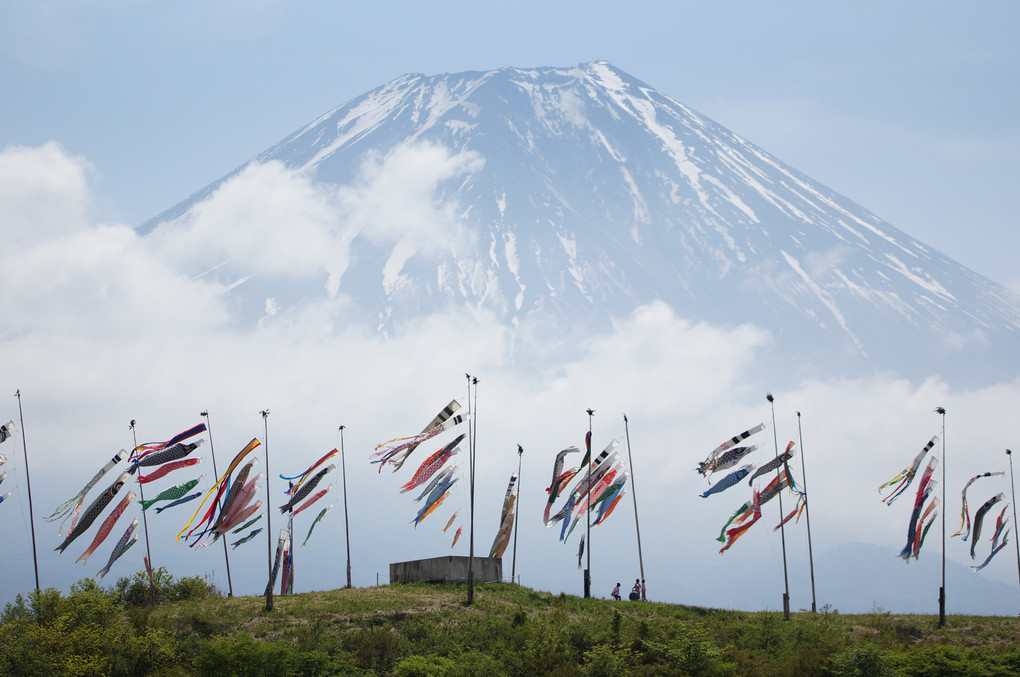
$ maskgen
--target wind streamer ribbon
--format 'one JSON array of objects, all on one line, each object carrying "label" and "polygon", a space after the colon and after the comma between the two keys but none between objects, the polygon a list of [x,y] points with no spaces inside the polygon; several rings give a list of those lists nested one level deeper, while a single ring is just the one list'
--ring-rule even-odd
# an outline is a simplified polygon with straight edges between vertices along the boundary
[{"label": "wind streamer ribbon", "polygon": [[233,459],[224,473],[206,493],[192,518],[186,523],[177,536],[175,540],[181,540],[192,525],[208,499],[215,494],[215,497],[206,514],[191,531],[196,531],[205,523],[211,524],[214,513],[217,508],[217,503],[227,485],[230,476],[245,457],[262,443],[256,438],[250,441]]},{"label": "wind streamer ribbon", "polygon": [[888,496],[880,499],[888,505],[891,505],[906,489],[910,485],[916,474],[924,457],[934,446],[939,439],[937,435],[932,438],[917,455],[910,465],[889,481],[879,486],[878,491],[880,492],[887,487],[899,483]]},{"label": "wind streamer ribbon", "polygon": [[62,529],[68,518],[72,520],[69,529],[73,531],[78,520],[86,494],[102,477],[127,456],[127,451],[122,449],[109,460],[77,494],[63,503],[49,516],[45,519],[46,523],[65,518],[58,529],[58,536],[61,535]]},{"label": "wind streamer ribbon", "polygon": [[967,498],[967,490],[976,480],[987,477],[1002,477],[1006,474],[1003,470],[996,472],[987,472],[974,476],[967,482],[962,491],[962,507],[960,528],[950,537],[962,536],[961,540],[965,542],[968,538],[970,533],[971,527]]},{"label": "wind streamer ribbon", "polygon": [[973,532],[973,538],[971,543],[970,554],[971,558],[975,559],[975,548],[976,544],[979,539],[983,521],[986,514],[995,504],[1004,499],[1004,494],[1001,492],[989,499],[979,508],[974,517]]},{"label": "wind streamer ribbon", "polygon": [[136,461],[146,457],[154,452],[169,448],[205,431],[207,428],[205,423],[201,423],[193,427],[178,434],[166,441],[157,443],[145,443],[136,447],[133,451],[129,459],[131,461]]}]

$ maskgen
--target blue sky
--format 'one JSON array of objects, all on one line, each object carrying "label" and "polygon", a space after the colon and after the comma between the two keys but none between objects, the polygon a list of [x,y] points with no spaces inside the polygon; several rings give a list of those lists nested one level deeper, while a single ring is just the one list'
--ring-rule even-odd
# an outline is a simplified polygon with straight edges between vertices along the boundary
[{"label": "blue sky", "polygon": [[[345,324],[316,297],[247,325],[223,289],[186,266],[201,248],[185,238],[141,238],[130,229],[227,173],[333,107],[409,71],[429,74],[517,66],[566,66],[601,58],[712,118],[905,231],[994,280],[1020,289],[1015,259],[1020,243],[1014,204],[1020,173],[1019,4],[996,1],[962,9],[951,3],[640,3],[622,12],[616,3],[348,3],[257,0],[39,2],[0,2],[0,97],[0,424],[17,417],[14,389],[24,393],[37,513],[42,516],[78,490],[112,452],[131,443],[127,421],[137,419],[142,440],[160,440],[197,423],[203,409],[215,418],[217,455],[225,460],[264,429],[258,411],[269,408],[275,473],[298,473],[337,443],[337,425],[347,424],[347,467],[357,518],[352,530],[355,585],[371,585],[389,562],[450,552],[448,534],[407,525],[414,511],[398,495],[399,479],[366,463],[370,449],[387,437],[417,432],[451,397],[462,397],[465,370],[482,378],[480,494],[480,550],[488,546],[519,442],[524,445],[521,506],[541,505],[554,451],[583,442],[587,407],[596,409],[596,446],[623,435],[621,412],[631,415],[651,592],[656,599],[754,609],[778,607],[780,577],[747,577],[748,563],[778,573],[778,535],[759,529],[721,557],[713,540],[732,505],[697,498],[704,486],[693,465],[721,440],[770,417],[763,392],[776,393],[779,442],[797,436],[795,412],[802,411],[811,463],[816,556],[865,543],[868,566],[839,579],[833,567],[818,572],[820,605],[834,600],[843,611],[883,608],[933,612],[936,558],[908,568],[892,556],[902,548],[905,512],[883,506],[873,488],[898,472],[938,429],[937,404],[950,411],[950,450],[968,454],[967,464],[951,460],[952,493],[976,472],[1005,469],[1003,449],[1019,440],[1017,365],[1004,365],[1002,382],[961,392],[935,375],[914,384],[889,373],[841,380],[764,383],[755,366],[769,332],[749,325],[715,327],[680,316],[660,302],[641,307],[577,349],[576,359],[544,374],[524,374],[513,365],[510,331],[499,322],[458,310],[442,311],[408,332],[384,337]],[[279,232],[280,213],[265,214],[260,225],[280,248],[253,246],[254,228],[216,227],[203,246],[220,242],[296,281],[320,264],[312,247],[278,255],[299,225],[312,235],[324,233],[312,189],[299,174],[270,175],[292,230]],[[20,452],[5,443],[12,499],[0,507],[0,568],[7,572],[0,603],[32,586]],[[532,517],[521,521],[522,583],[541,589],[579,593],[575,540],[565,548]],[[951,609],[959,609],[964,583],[982,588],[971,600],[985,610],[1014,614],[1015,562],[1004,555],[975,577],[962,544],[951,545]],[[620,512],[598,535],[597,595],[636,574],[628,544],[634,539],[628,516]],[[218,565],[219,555],[186,553],[172,539],[181,523],[170,512],[153,525],[153,558],[178,574],[203,575]],[[66,587],[94,571],[52,554],[55,528],[37,523],[42,584]],[[343,562],[337,509],[309,545],[305,561]],[[239,594],[259,593],[266,583],[262,551],[233,570]],[[803,529],[793,534],[794,608],[807,607]],[[334,569],[307,565],[298,591],[342,585]],[[879,577],[911,597],[894,605],[869,595]],[[113,575],[139,570],[140,548]],[[418,192],[430,198],[433,177],[416,176]],[[950,493],[948,520],[955,523],[959,500]],[[705,578],[735,583],[714,591],[703,584]],[[465,515],[463,494],[446,506]],[[427,200],[404,206],[418,210],[437,207]]]},{"label": "blue sky", "polygon": [[998,282],[1020,289],[1013,259],[1020,246],[1013,197],[1020,175],[1020,120],[1016,82],[1020,82],[1020,7],[1011,2],[990,2],[964,9],[956,3],[676,2],[636,3],[625,11],[615,3],[358,3],[217,0],[164,3],[130,0],[0,3],[0,146],[37,146],[53,139],[92,163],[97,219],[136,225],[219,177],[330,108],[402,74],[486,70],[502,66],[566,66],[601,58],[720,122],[914,236]]}]

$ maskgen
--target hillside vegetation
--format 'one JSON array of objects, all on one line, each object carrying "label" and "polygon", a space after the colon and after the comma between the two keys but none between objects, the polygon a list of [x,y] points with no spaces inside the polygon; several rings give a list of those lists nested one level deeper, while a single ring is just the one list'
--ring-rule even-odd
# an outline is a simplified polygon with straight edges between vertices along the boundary
[{"label": "hillside vegetation", "polygon": [[950,616],[947,627],[939,629],[935,617],[897,615],[880,611],[864,615],[843,615],[834,610],[795,613],[787,623],[778,612],[741,612],[646,602],[615,602],[539,592],[511,584],[476,585],[475,604],[466,607],[466,586],[417,584],[314,592],[274,598],[274,611],[266,613],[264,597],[223,598],[201,579],[173,579],[161,570],[157,572],[159,604],[150,608],[147,580],[140,573],[106,589],[85,578],[66,596],[51,588],[19,598],[0,615],[0,675],[38,675],[282,676],[372,675],[423,676],[498,675],[690,675],[694,676],[819,675],[991,676],[1020,675],[1020,618]]}]

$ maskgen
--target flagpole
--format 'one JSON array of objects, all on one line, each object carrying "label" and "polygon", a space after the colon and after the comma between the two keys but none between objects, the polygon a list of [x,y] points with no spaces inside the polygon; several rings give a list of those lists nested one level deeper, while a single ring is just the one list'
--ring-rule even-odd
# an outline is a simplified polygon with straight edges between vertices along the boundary
[{"label": "flagpole", "polygon": [[807,491],[806,480],[806,466],[803,442],[802,439],[801,416],[801,412],[797,411],[799,444],[800,444],[802,477],[804,501],[809,554],[809,566],[812,596],[812,602],[811,609],[812,613],[816,613],[816,596],[813,563],[813,553],[811,536],[810,515],[810,509]]},{"label": "flagpole", "polygon": [[945,492],[947,479],[946,478],[946,455],[945,432],[945,416],[946,410],[939,405],[934,411],[940,415],[942,419],[942,500],[943,509],[941,517],[942,533],[942,584],[939,591],[939,620],[938,627],[944,627],[946,623],[946,587],[945,583],[946,577],[945,540],[946,540],[945,517],[946,509]]},{"label": "flagpole", "polygon": [[[290,542],[290,546],[287,552],[289,559],[288,573],[287,580],[283,583],[286,590],[286,594],[293,594],[294,568],[294,549],[293,526],[293,509],[289,510],[288,527],[288,538]],[[291,487],[292,483],[288,482]]]},{"label": "flagpole", "polygon": [[[517,535],[519,523],[517,516],[519,513],[518,507],[519,499],[515,504],[514,508],[515,512],[514,529],[514,544],[512,561],[511,584],[515,579],[516,549],[517,551]],[[517,485],[519,497],[521,493],[521,475],[523,448],[522,445],[518,444],[519,463]]]},{"label": "flagpole", "polygon": [[[1016,532],[1017,528],[1016,498],[1011,450],[1007,448],[1006,453],[1009,459],[1011,484],[1012,501],[1014,525],[1014,531]],[[1020,541],[1017,537],[1018,533],[1015,533],[1014,541],[1017,553],[1017,559],[1018,579],[1020,579]]]},{"label": "flagpole", "polygon": [[[263,419],[264,423],[264,437],[266,472],[266,507],[267,523],[266,530],[267,534],[268,564],[269,574],[272,575],[273,564],[271,516],[270,481],[271,478],[269,466],[268,419],[270,412],[267,408],[259,412]],[[271,610],[271,602],[270,600],[268,609]]]},{"label": "flagpole", "polygon": [[[469,423],[469,474],[470,496],[470,538],[468,572],[468,588],[467,605],[473,604],[474,598],[474,574],[473,570],[474,558],[474,509],[475,487],[475,452],[477,423],[476,418],[477,390],[478,378],[465,373],[468,384],[468,405],[471,416]],[[471,385],[475,385],[475,401],[473,406],[471,400]]]},{"label": "flagpole", "polygon": [[591,594],[591,546],[590,531],[591,525],[590,521],[591,485],[591,473],[592,469],[591,456],[591,442],[593,409],[589,408],[586,411],[589,418],[589,428],[587,441],[588,449],[587,487],[585,512],[586,518],[586,568],[584,572],[584,598],[590,598]]},{"label": "flagpole", "polygon": [[[267,408],[259,412],[264,422],[264,437],[266,472],[266,509],[267,523],[266,527],[269,583],[265,593],[266,601],[265,608],[267,612],[273,610],[273,592],[274,576],[272,540],[270,491],[269,490],[270,481],[268,431],[268,416],[270,412]],[[278,556],[283,548],[278,547]],[[284,537],[281,533],[281,543]]]},{"label": "flagpole", "polygon": [[635,472],[631,452],[631,445],[629,435],[629,423],[627,415],[624,412],[623,417],[625,424],[625,430],[627,442],[628,457],[631,473],[631,481],[632,485],[631,489],[634,506],[635,523],[636,529],[640,572],[642,583],[642,600],[646,602],[644,581],[645,579],[640,534],[636,496],[636,491]]},{"label": "flagpole", "polygon": [[35,589],[38,594],[40,590],[36,541],[34,526],[34,513],[32,505],[32,498],[29,466],[27,454],[27,442],[25,434],[25,430],[20,389],[18,389],[15,394],[18,399],[19,413],[25,463],[25,468],[27,487],[32,542],[35,579]]},{"label": "flagpole", "polygon": [[[214,472],[214,482],[219,479],[216,463],[211,424],[211,419],[207,410],[200,412],[200,416],[205,417],[209,436],[210,446],[210,451]],[[233,594],[231,574],[227,546],[227,540],[225,537],[222,542],[224,553],[228,583],[228,597],[232,598]]]},{"label": "flagpole", "polygon": [[[779,484],[777,494],[779,499],[781,524],[780,522],[783,563],[784,579],[784,584],[783,607],[785,620],[790,620],[789,588],[785,539],[785,526],[782,521],[785,516],[782,503],[782,474],[783,464],[777,467],[777,479]],[[776,456],[779,457],[778,446],[778,440],[775,420],[774,403],[774,396],[770,393],[766,393],[766,398],[770,404],[772,412],[772,420],[774,436],[774,443]]]},{"label": "flagpole", "polygon": [[[152,574],[152,562],[147,525],[147,519],[145,507],[144,490],[144,483],[139,482],[139,491],[142,504],[142,518],[145,535],[146,545],[146,567],[148,572],[150,584],[150,600],[153,608],[156,604],[155,586]],[[131,431],[134,445],[132,455],[136,452],[138,447],[135,427],[136,423],[136,419],[131,419],[129,425]]]},{"label": "flagpole", "polygon": [[339,428],[341,440],[341,455],[342,473],[345,527],[347,558],[346,567],[346,586],[348,589],[352,588],[349,527],[347,493],[344,446],[344,438],[343,433],[345,426],[340,424]]}]

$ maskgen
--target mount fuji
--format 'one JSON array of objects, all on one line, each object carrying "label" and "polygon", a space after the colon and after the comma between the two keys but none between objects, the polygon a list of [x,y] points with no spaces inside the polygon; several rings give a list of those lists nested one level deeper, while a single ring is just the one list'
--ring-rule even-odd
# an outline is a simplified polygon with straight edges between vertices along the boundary
[{"label": "mount fuji", "polygon": [[[321,216],[331,237],[308,242],[283,219],[284,248],[305,249],[311,263],[300,278],[242,267],[237,251],[211,251],[197,274],[218,278],[251,320],[315,300],[380,332],[391,332],[437,310],[454,306],[496,316],[513,332],[515,359],[531,361],[532,338],[556,336],[563,352],[588,331],[615,322],[639,305],[662,300],[681,317],[723,325],[754,324],[772,337],[762,353],[764,369],[798,376],[838,376],[889,371],[914,379],[935,374],[966,386],[1001,376],[1004,364],[1012,368],[1020,343],[1020,303],[1014,293],[960,265],[706,117],[603,61],[566,68],[512,68],[431,76],[408,74],[335,108],[214,183],[140,226],[150,238],[199,226],[210,204],[251,172],[273,168],[302,177],[315,190],[305,204],[321,201],[336,208]],[[386,195],[386,173],[413,167],[433,177],[425,190],[427,213],[385,213],[361,209],[348,188],[370,184]],[[254,214],[241,211],[232,220],[240,230]]]}]

